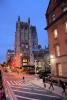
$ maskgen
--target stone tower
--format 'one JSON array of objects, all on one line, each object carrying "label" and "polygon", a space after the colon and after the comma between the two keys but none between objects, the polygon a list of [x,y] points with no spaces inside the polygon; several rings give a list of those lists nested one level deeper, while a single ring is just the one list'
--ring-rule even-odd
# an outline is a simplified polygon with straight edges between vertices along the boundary
[{"label": "stone tower", "polygon": [[36,27],[35,26],[31,26],[30,23],[30,18],[28,18],[28,22],[24,22],[20,21],[20,17],[18,17],[18,20],[16,24],[15,40],[15,54],[19,54],[20,56],[21,59],[22,57],[22,63],[23,67],[25,65],[34,65],[34,64],[33,51],[32,53],[33,48],[38,48],[38,41]]}]

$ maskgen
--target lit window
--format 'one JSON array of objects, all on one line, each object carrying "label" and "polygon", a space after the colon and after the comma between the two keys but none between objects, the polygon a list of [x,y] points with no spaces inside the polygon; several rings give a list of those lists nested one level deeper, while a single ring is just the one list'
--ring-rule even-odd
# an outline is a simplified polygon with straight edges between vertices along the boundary
[{"label": "lit window", "polygon": [[27,63],[23,63],[23,65],[27,65]]},{"label": "lit window", "polygon": [[39,60],[38,65],[38,67],[41,67],[41,62]]},{"label": "lit window", "polygon": [[27,62],[27,59],[23,59],[23,62]]},{"label": "lit window", "polygon": [[54,38],[57,38],[58,37],[58,33],[56,28],[54,31]]},{"label": "lit window", "polygon": [[60,56],[60,46],[58,45],[56,45],[56,55],[59,56]]},{"label": "lit window", "polygon": [[28,45],[26,45],[26,48],[28,48]]},{"label": "lit window", "polygon": [[67,31],[67,23],[66,21],[65,25],[66,33]]},{"label": "lit window", "polygon": [[62,76],[62,65],[60,64],[58,64],[58,68],[59,76]]}]

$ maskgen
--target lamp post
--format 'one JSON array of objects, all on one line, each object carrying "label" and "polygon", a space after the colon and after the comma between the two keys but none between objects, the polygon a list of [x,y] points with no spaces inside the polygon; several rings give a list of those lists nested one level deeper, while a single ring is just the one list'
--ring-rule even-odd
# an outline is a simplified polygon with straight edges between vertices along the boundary
[{"label": "lamp post", "polygon": [[37,69],[36,71],[37,65],[37,60],[35,60],[35,75],[37,71]]},{"label": "lamp post", "polygon": [[50,55],[50,63],[52,64],[56,62],[55,55]]}]

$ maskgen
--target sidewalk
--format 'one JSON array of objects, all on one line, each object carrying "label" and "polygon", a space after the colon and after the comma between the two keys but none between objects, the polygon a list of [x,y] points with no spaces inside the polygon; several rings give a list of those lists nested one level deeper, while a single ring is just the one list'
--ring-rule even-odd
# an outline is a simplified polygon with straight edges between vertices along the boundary
[{"label": "sidewalk", "polygon": [[[66,98],[63,100],[67,100],[67,96],[63,95],[65,94],[62,95],[62,91],[63,91],[61,87],[57,86],[54,85],[54,90],[49,90],[49,85],[50,87],[49,83],[46,83],[46,88],[45,89],[52,92],[53,93],[54,93],[60,96]],[[35,78],[35,80],[31,82],[34,84],[43,88],[44,88],[44,86],[42,80],[43,79],[39,79]],[[67,94],[67,89],[66,92]]]}]

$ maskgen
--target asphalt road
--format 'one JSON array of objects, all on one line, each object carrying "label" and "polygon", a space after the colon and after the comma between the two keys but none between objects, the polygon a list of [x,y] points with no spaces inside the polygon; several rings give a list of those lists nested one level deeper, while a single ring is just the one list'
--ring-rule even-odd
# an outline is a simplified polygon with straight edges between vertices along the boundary
[{"label": "asphalt road", "polygon": [[[15,96],[18,100],[62,100],[62,98],[57,95],[52,93],[49,91],[45,90],[45,89],[35,85],[32,83],[31,82],[32,78],[30,79],[27,78],[25,81],[25,83],[22,79],[14,80],[16,81],[12,80],[8,80],[7,83],[11,88],[11,89],[13,92]],[[33,79],[33,81],[34,81],[34,80]]]}]

